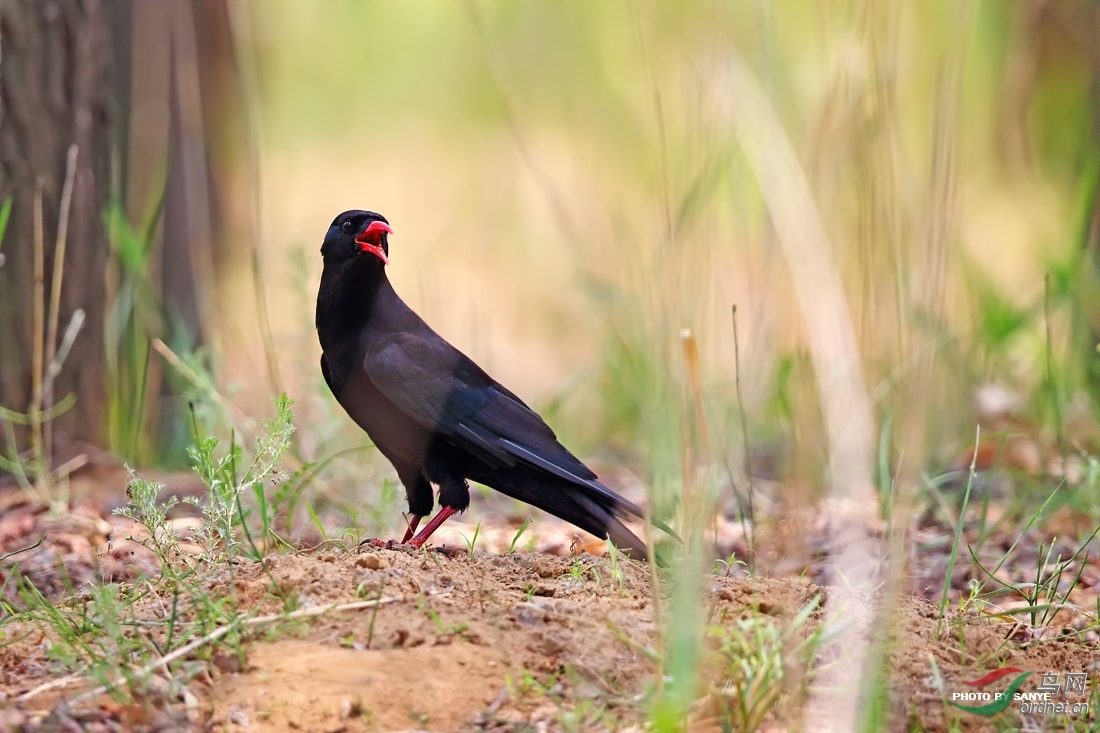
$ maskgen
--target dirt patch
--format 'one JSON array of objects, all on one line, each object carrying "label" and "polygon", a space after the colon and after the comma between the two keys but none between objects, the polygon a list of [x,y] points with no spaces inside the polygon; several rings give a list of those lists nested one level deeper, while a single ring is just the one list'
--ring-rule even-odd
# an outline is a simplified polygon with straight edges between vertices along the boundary
[{"label": "dirt patch", "polygon": [[[303,552],[270,555],[263,563],[240,560],[209,574],[183,598],[173,598],[170,583],[154,582],[160,566],[130,521],[109,514],[107,498],[90,495],[59,516],[23,498],[0,495],[0,598],[15,610],[25,603],[23,579],[84,624],[82,640],[93,641],[104,620],[78,618],[105,583],[138,590],[124,608],[138,633],[162,634],[171,605],[193,608],[197,596],[230,609],[227,618],[309,612],[338,604],[361,604],[310,618],[247,627],[241,658],[215,643],[201,644],[174,663],[189,669],[184,690],[154,683],[125,704],[104,696],[79,699],[98,683],[72,674],[83,662],[57,655],[57,629],[44,618],[12,620],[11,612],[0,606],[0,733],[54,729],[324,731],[629,729],[647,724],[661,683],[659,622],[675,626],[666,582],[654,582],[646,565],[608,557],[604,545],[558,521],[539,517],[517,543],[524,517],[508,514],[457,517],[438,534],[444,552],[393,549],[337,550],[316,538]],[[892,603],[886,630],[873,625],[885,599],[864,594],[862,608],[845,605],[844,594],[812,583],[823,576],[818,548],[827,532],[810,519],[762,528],[758,568],[788,578],[737,577],[745,568],[718,563],[702,583],[708,638],[699,666],[705,683],[693,711],[692,730],[717,731],[730,726],[729,714],[753,688],[739,685],[738,668],[755,673],[773,655],[782,671],[781,682],[758,729],[805,729],[803,683],[814,686],[815,667],[791,650],[848,622],[886,639],[880,728],[886,730],[989,730],[1040,725],[1008,711],[990,720],[950,706],[951,693],[975,689],[964,685],[1003,665],[1034,672],[1022,691],[1036,691],[1043,673],[1087,673],[1089,701],[1097,708],[1095,606],[1100,573],[1090,555],[1064,573],[1077,579],[1067,601],[1047,622],[1031,627],[1018,594],[999,597],[998,607],[965,601],[976,572],[973,562],[955,565],[948,593],[952,609],[942,619],[938,606],[908,594]],[[919,553],[909,571],[910,592],[934,599],[941,595],[952,536],[944,524],[921,520],[912,533]],[[1020,561],[998,571],[1002,581],[1022,584],[1045,535],[1038,531],[1021,541]],[[816,650],[817,670],[844,658],[842,644],[826,641]],[[734,526],[721,522],[716,546],[745,556]],[[186,553],[194,516],[172,520]],[[791,562],[791,532],[807,550],[806,562]],[[998,545],[977,552],[985,567],[996,567]],[[780,641],[771,648],[743,641],[773,632]],[[1048,718],[1083,731],[1092,719]],[[381,596],[390,602],[373,609],[362,605]],[[469,555],[466,542],[477,534],[477,552]],[[129,665],[156,665],[156,654]],[[187,610],[180,620],[194,624],[199,616]],[[216,630],[210,625],[193,632],[196,639]],[[654,590],[665,600],[655,615]]]},{"label": "dirt patch", "polygon": [[[644,566],[623,562],[614,580],[606,560],[588,557],[572,559],[534,555],[451,557],[438,553],[370,550],[360,553],[275,557],[267,565],[282,588],[294,592],[301,607],[352,601],[366,594],[402,598],[397,603],[353,614],[332,614],[311,625],[300,638],[255,646],[249,655],[247,672],[216,686],[212,700],[217,711],[240,710],[278,730],[346,725],[365,730],[416,728],[450,731],[479,720],[484,724],[557,717],[559,709],[551,700],[636,695],[653,666],[612,631],[613,627],[641,646],[652,644],[653,622],[648,602],[650,582]],[[237,582],[242,604],[274,605],[267,574],[252,570]]]},{"label": "dirt patch", "polygon": [[[657,678],[651,651],[658,647],[648,568],[638,563],[586,556],[458,554],[369,549],[364,551],[269,557],[265,564],[243,561],[210,581],[211,598],[235,597],[240,612],[276,613],[290,600],[303,610],[380,596],[398,599],[377,608],[331,612],[308,623],[284,623],[253,635],[243,667],[233,660],[216,660],[194,686],[200,708],[171,718],[181,727],[204,726],[219,730],[321,731],[454,730],[470,727],[490,730],[559,729],[570,719],[585,728],[621,729],[643,724]],[[936,606],[906,597],[898,603],[890,638],[888,730],[907,730],[908,721],[919,720],[923,730],[993,729],[987,720],[947,706],[944,696],[1002,664],[1037,671],[1093,671],[1094,648],[1066,641],[1019,642],[1019,625],[995,618],[949,616],[941,625]],[[719,649],[723,629],[748,620],[785,630],[805,606],[830,593],[801,581],[712,577],[704,591],[716,642],[703,662],[712,696],[723,687],[728,660]],[[21,702],[20,695],[64,673],[45,653],[48,630],[9,627],[9,638],[23,638],[0,649],[0,700],[6,700],[0,730],[31,728],[56,706],[60,696],[52,691]],[[814,611],[797,633],[801,638],[839,620],[827,605]],[[720,730],[711,705],[700,704],[694,730]],[[780,705],[768,720],[796,725],[800,711]],[[154,614],[164,599],[150,599],[137,614]]]},{"label": "dirt patch", "polygon": [[367,729],[394,730],[427,726],[439,730],[455,730],[475,718],[497,697],[505,682],[505,670],[495,650],[467,644],[453,644],[443,653],[433,645],[375,651],[344,648],[312,639],[276,641],[257,645],[249,653],[249,674],[229,676],[213,695],[215,707],[224,714],[215,716],[215,723],[253,718],[267,730],[325,730],[348,726]]}]

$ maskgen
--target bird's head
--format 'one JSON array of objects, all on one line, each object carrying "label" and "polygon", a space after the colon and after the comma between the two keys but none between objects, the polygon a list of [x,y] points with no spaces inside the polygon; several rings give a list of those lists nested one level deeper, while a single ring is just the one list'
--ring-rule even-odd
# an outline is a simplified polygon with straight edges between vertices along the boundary
[{"label": "bird's head", "polygon": [[321,252],[326,261],[342,262],[366,255],[374,257],[381,261],[382,265],[388,264],[388,236],[393,231],[384,217],[374,212],[359,210],[349,210],[338,215],[333,221],[328,230],[321,248]]}]

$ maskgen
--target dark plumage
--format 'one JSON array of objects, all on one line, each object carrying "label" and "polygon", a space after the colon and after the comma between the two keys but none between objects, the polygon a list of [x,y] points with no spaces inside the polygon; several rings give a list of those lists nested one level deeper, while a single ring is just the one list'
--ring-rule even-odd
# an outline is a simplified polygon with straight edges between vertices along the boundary
[{"label": "dark plumage", "polygon": [[[340,214],[330,226],[322,246],[324,266],[317,300],[316,325],[322,350],[321,367],[325,380],[339,402],[393,465],[405,487],[412,520],[403,540],[420,546],[446,518],[469,507],[470,497],[467,479],[476,481],[555,515],[642,557],[647,548],[620,520],[630,515],[642,516],[641,510],[599,482],[595,474],[558,442],[552,429],[525,403],[437,334],[398,297],[386,275],[390,228],[385,218],[373,212],[353,210]],[[441,512],[414,538],[420,519],[430,513],[434,504],[431,484],[438,484]]]}]

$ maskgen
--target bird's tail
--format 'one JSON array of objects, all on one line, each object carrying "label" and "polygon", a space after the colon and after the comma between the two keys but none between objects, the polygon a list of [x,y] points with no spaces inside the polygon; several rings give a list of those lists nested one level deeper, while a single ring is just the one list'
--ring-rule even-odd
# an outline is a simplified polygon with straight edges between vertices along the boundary
[{"label": "bird's tail", "polygon": [[532,505],[558,517],[598,537],[609,539],[630,558],[644,561],[648,554],[646,544],[626,527],[619,517],[635,514],[633,505],[623,500],[617,502],[602,492],[596,495],[586,486],[535,470],[517,471],[513,468],[507,471],[475,479],[511,497]]},{"label": "bird's tail", "polygon": [[645,543],[626,527],[624,523],[613,513],[580,491],[570,491],[574,500],[582,507],[587,510],[587,514],[595,520],[594,525],[603,528],[599,532],[579,524],[578,526],[600,537],[611,540],[614,545],[630,558],[643,561],[647,558],[648,551]]}]

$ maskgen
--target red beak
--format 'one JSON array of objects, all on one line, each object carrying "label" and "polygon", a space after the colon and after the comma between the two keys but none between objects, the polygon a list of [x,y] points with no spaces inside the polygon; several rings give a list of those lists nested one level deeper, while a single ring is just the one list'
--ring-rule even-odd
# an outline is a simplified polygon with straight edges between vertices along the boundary
[{"label": "red beak", "polygon": [[392,228],[386,223],[379,221],[374,221],[354,240],[360,245],[362,252],[367,252],[379,258],[384,264],[388,264],[388,258],[382,246],[382,237],[384,233],[389,234],[393,233]]}]

